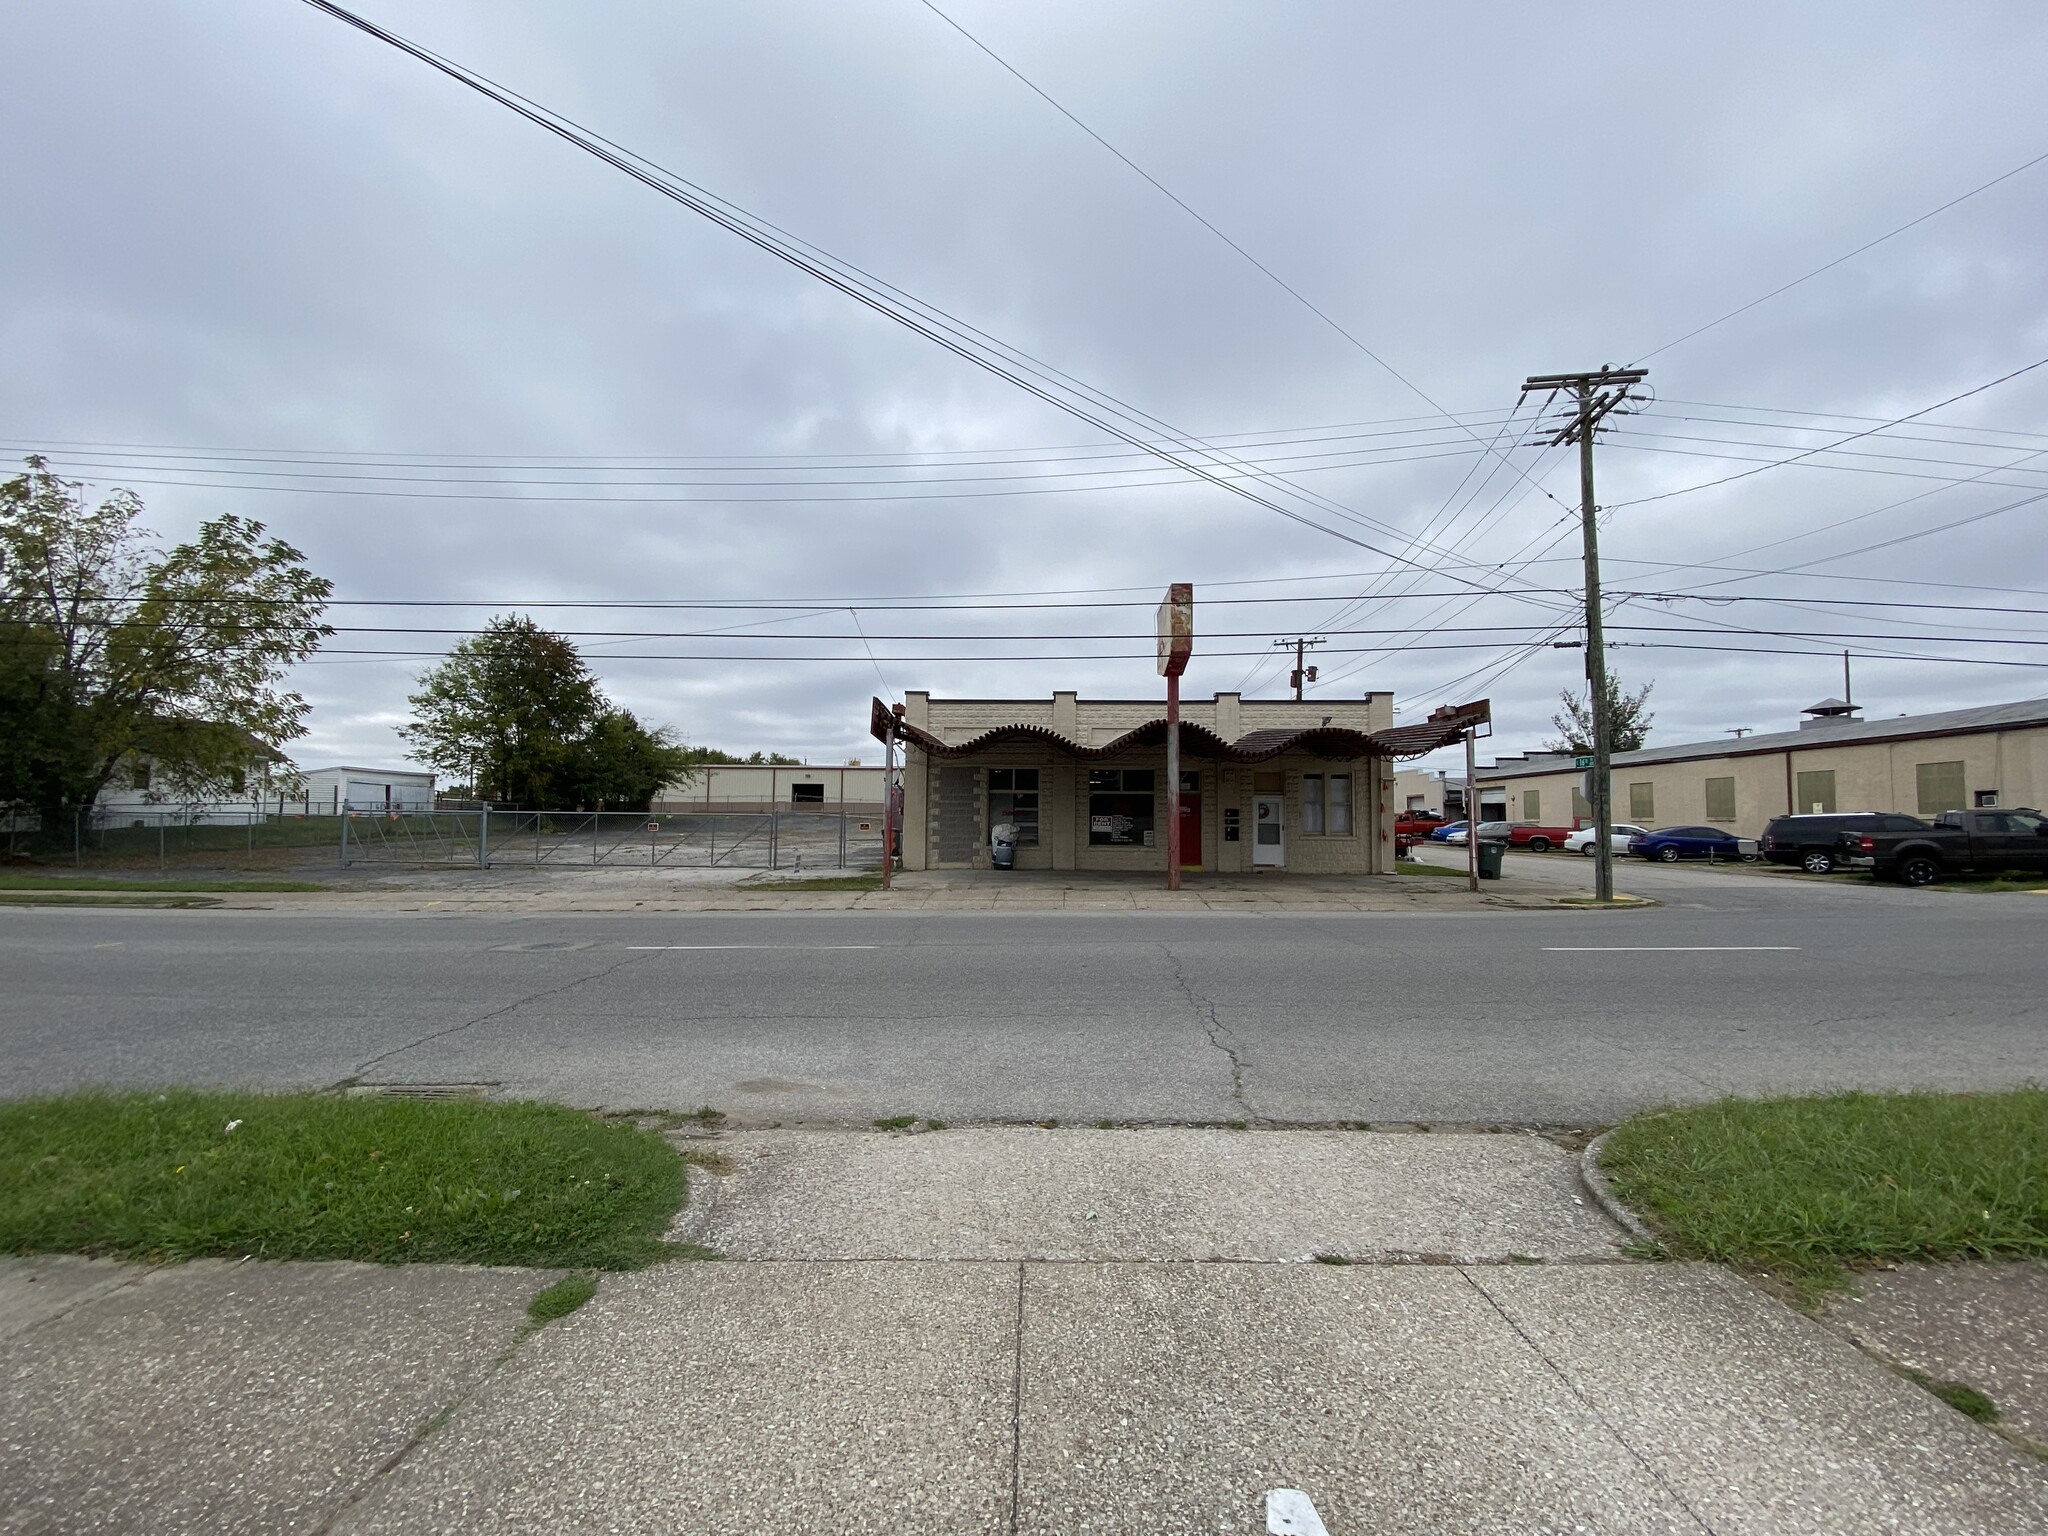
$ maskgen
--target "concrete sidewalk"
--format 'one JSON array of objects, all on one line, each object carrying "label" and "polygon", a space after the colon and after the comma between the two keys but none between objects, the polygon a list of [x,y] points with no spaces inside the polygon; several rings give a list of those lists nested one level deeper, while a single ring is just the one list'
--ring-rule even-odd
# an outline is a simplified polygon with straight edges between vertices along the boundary
[{"label": "concrete sidewalk", "polygon": [[0,1268],[0,1484],[11,1491],[5,1530],[900,1532],[1261,1532],[1267,1489],[1306,1489],[1333,1536],[1391,1532],[2011,1532],[2048,1528],[2048,1469],[1812,1321],[1713,1267],[1629,1262],[1576,1186],[1572,1151],[1538,1137],[1021,1129],[889,1135],[730,1135],[689,1230],[735,1257],[608,1277],[585,1309],[519,1342],[519,1309],[545,1274],[328,1265],[198,1265],[146,1274],[72,1261]]}]

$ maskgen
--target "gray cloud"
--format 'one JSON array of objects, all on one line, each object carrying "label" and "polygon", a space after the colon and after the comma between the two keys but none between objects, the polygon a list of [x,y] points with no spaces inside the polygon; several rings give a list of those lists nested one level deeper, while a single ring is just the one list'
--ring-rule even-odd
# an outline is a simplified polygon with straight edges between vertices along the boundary
[{"label": "gray cloud", "polygon": [[[81,442],[546,458],[900,454],[1093,443],[1097,435],[863,311],[388,49],[279,0],[181,9],[85,0],[14,17],[0,189],[16,218],[0,257],[0,431],[16,447]],[[1001,7],[961,0],[958,19],[1275,268],[1445,406],[1498,416],[1526,373],[1629,360],[2048,147],[2048,19],[2034,6],[1581,7],[1563,18],[1501,3],[1442,13],[1320,4]],[[1035,354],[1193,432],[1237,433],[1426,415],[1428,408],[911,1],[724,7],[388,2],[368,13]],[[1379,561],[1203,485],[892,501],[610,504],[392,496],[162,486],[184,475],[66,447],[61,460],[98,485],[136,484],[167,535],[223,509],[252,513],[301,545],[349,598],[840,598],[1201,583],[1371,570]],[[1784,430],[1689,425],[1690,402],[1899,416],[2048,353],[2042,166],[1653,361],[1661,406],[1601,449],[1602,501],[1619,504],[1746,468],[1663,432],[1807,446]],[[779,653],[855,661],[712,664],[615,659],[715,647],[666,640],[589,646],[614,695],[702,741],[837,757],[858,754],[874,670],[857,644],[789,643]],[[1605,535],[1612,584],[1688,588],[1726,573],[1656,572],[1869,511],[1938,482],[1791,466],[1711,490],[1616,510]],[[1658,681],[1659,740],[1783,724],[1838,681],[1828,659],[1619,650],[1624,676]],[[1984,593],[1854,585],[1840,574],[2031,589],[2048,577],[2039,515],[2019,512],[1974,528],[1735,590],[1997,602]],[[306,758],[393,759],[413,663],[349,658],[346,639],[300,678],[317,709]],[[888,684],[958,694],[1133,693],[1155,686],[1145,662],[931,663],[885,659]],[[1470,461],[1444,458],[1303,474],[1301,484],[1411,534],[1443,509]],[[1860,660],[1857,694],[1880,713],[2048,693],[2038,671]],[[1264,633],[1205,645],[1189,688],[1237,687],[1269,636],[1339,626],[1327,597],[1286,608],[1203,608],[1202,627]],[[1512,478],[1502,471],[1439,540],[1464,560],[1503,562],[1565,527],[1557,501],[1509,496],[1497,528],[1474,528]],[[2024,494],[1974,485],[1756,557],[1767,565],[1810,559],[1950,520]],[[1332,686],[1424,701],[1488,654],[1416,650],[1359,667],[1331,654]],[[868,615],[872,633],[1143,629],[1144,612]],[[1532,745],[1578,657],[1547,651],[1493,684],[1502,748]],[[1913,650],[1902,615],[1628,606],[1619,622],[1881,630]],[[1940,422],[2047,433],[2048,369],[1941,414]],[[1550,610],[1495,597],[1459,613],[1415,598],[1367,604],[1352,625],[1517,624]],[[563,629],[677,629],[760,617],[546,612]],[[1872,450],[1991,463],[1993,451],[1891,436]],[[1515,453],[1566,504],[1577,486],[1561,454]],[[1926,633],[2027,626],[2021,618],[1933,614]],[[1526,578],[1572,586],[1570,537]],[[348,624],[454,622],[345,608]],[[843,610],[782,626],[852,635]],[[1973,469],[1863,459],[1864,467],[1964,476]],[[1391,589],[1452,590],[1439,574],[1391,578]],[[1016,652],[1117,648],[1030,640]]]}]

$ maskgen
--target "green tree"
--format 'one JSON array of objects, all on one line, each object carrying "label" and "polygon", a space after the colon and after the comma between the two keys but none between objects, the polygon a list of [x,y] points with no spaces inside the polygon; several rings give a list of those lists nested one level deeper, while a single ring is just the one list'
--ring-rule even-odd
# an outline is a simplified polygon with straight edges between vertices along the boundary
[{"label": "green tree", "polygon": [[[1647,683],[1633,694],[1622,691],[1619,680],[1611,673],[1607,675],[1605,692],[1611,752],[1638,751],[1646,740],[1655,717],[1644,707],[1655,683]],[[1590,688],[1583,697],[1567,689],[1559,693],[1563,709],[1552,717],[1552,724],[1559,736],[1545,743],[1545,750],[1582,756],[1594,752]]]},{"label": "green tree", "polygon": [[571,640],[545,630],[523,615],[494,618],[482,633],[455,646],[446,659],[420,677],[419,690],[410,697],[415,718],[400,730],[416,760],[475,785],[482,796],[537,808],[559,804],[578,746],[607,709],[605,700]]},{"label": "green tree", "polygon": [[690,781],[692,753],[677,742],[668,728],[646,729],[628,709],[606,709],[572,750],[565,785],[570,799],[588,809],[646,809],[665,787]]},{"label": "green tree", "polygon": [[48,828],[91,806],[123,760],[145,755],[151,762],[153,794],[196,800],[226,795],[276,760],[283,744],[305,733],[306,700],[281,685],[291,666],[310,656],[333,630],[321,621],[332,583],[309,572],[300,552],[249,520],[230,515],[204,522],[193,539],[162,551],[139,525],[143,505],[131,491],[117,490],[97,506],[88,505],[81,486],[52,474],[42,456],[30,456],[25,471],[0,485],[0,804],[36,811]]}]

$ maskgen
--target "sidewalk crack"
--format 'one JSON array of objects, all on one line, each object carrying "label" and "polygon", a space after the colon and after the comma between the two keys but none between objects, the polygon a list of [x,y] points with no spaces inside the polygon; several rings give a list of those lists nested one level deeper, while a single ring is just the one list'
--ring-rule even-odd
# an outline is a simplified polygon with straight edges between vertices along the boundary
[{"label": "sidewalk crack", "polygon": [[1647,1458],[1608,1418],[1561,1366],[1471,1273],[1461,1264],[1456,1268],[1460,1276],[1522,1341],[1564,1387],[1588,1412],[1654,1484],[1666,1492],[1700,1531],[1715,1536],[1714,1528],[1693,1507],[1685,1495],[1656,1469]]},{"label": "sidewalk crack", "polygon": [[1158,947],[1172,967],[1175,984],[1187,1002],[1204,1020],[1204,1030],[1208,1044],[1228,1059],[1230,1067],[1230,1096],[1232,1103],[1245,1112],[1246,1119],[1260,1119],[1248,1102],[1245,1082],[1247,1065],[1236,1042],[1234,1032],[1220,1020],[1214,1000],[1199,995],[1186,973],[1180,958],[1168,944],[1160,943]]}]

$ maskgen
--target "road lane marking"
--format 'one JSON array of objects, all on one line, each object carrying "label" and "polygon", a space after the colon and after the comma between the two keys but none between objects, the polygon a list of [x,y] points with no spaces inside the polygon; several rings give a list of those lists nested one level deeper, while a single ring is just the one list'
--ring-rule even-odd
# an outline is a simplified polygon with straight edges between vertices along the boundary
[{"label": "road lane marking", "polygon": [[1545,946],[1542,952],[1799,952],[1803,946],[1757,946]]},{"label": "road lane marking", "polygon": [[873,944],[829,945],[773,944],[702,944],[698,945],[632,945],[625,948],[635,951],[705,951],[728,950],[817,950],[832,951],[855,950],[876,950],[883,946]]}]

